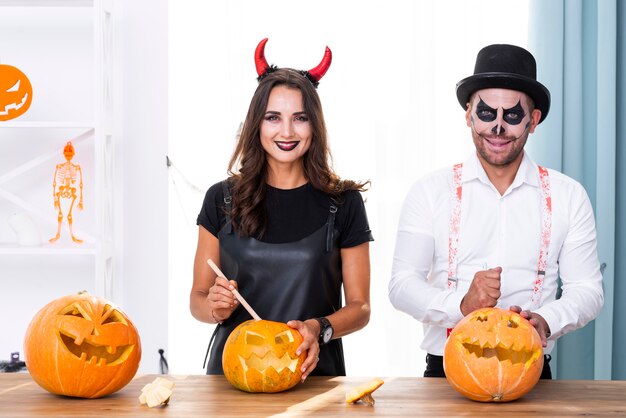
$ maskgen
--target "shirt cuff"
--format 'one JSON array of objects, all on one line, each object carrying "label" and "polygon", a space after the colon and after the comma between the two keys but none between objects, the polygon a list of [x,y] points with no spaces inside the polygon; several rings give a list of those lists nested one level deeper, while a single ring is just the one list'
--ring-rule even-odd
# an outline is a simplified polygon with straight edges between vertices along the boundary
[{"label": "shirt cuff", "polygon": [[448,296],[445,301],[445,310],[448,317],[451,323],[452,327],[458,323],[464,316],[462,313],[460,308],[461,302],[465,294],[459,291],[452,291]]},{"label": "shirt cuff", "polygon": [[554,315],[548,307],[544,306],[537,309],[533,312],[543,317],[546,322],[549,328],[549,336],[547,336],[547,340],[556,340],[560,336],[559,331],[560,331],[559,327],[559,323],[556,315]]}]

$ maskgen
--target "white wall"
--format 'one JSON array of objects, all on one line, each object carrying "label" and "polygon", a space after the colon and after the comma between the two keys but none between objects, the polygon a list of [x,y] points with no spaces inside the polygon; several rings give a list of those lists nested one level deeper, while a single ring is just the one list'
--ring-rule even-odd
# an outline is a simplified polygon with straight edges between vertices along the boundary
[{"label": "white wall", "polygon": [[333,50],[333,63],[319,86],[336,169],[343,178],[372,179],[372,189],[365,194],[369,220],[375,240],[371,245],[371,321],[365,329],[343,338],[348,375],[422,375],[425,355],[420,349],[422,326],[413,318],[395,311],[386,297],[399,211],[410,185],[425,172],[463,160],[473,147],[454,91],[455,83],[472,73],[477,50],[490,43],[505,42],[526,45],[527,1],[508,3],[492,0],[454,0],[436,1],[320,0],[310,5],[286,0],[276,0],[270,3],[248,0],[211,1],[179,0],[170,3],[170,155],[178,169],[170,171],[170,363],[175,373],[202,373],[202,361],[213,327],[194,320],[189,313],[188,302],[197,232],[196,219],[204,196],[192,186],[204,189],[226,177],[226,170],[237,132],[257,83],[252,54],[259,40],[269,37],[265,55],[270,63],[304,70],[317,65],[327,44]]},{"label": "white wall", "polygon": [[[187,307],[197,230],[195,220],[202,198],[186,181],[204,188],[224,177],[236,131],[256,85],[252,56],[255,45],[265,36],[271,37],[266,52],[271,63],[305,69],[317,64],[327,43],[333,50],[335,59],[319,90],[324,104],[337,171],[345,177],[373,180],[373,188],[367,195],[367,209],[376,241],[372,245],[372,320],[366,329],[345,339],[348,372],[353,375],[420,375],[424,358],[418,347],[422,330],[415,320],[392,309],[387,299],[387,286],[399,207],[411,182],[428,170],[460,159],[470,147],[462,123],[462,115],[454,96],[454,83],[470,73],[478,46],[493,42],[525,43],[525,2],[506,4],[496,1],[395,2],[373,1],[321,1],[306,10],[288,0],[283,2],[178,0],[172,3],[165,0],[116,0],[115,79],[116,148],[115,153],[116,221],[115,225],[116,279],[113,288],[114,301],[122,306],[140,330],[144,352],[140,372],[157,372],[159,348],[165,348],[174,373],[203,373],[201,364],[212,327],[193,320]],[[72,276],[67,274],[67,260],[9,257],[0,256],[0,326],[11,337],[0,339],[0,359],[6,359],[11,351],[21,351],[22,333],[35,311],[55,297],[81,289],[92,290],[93,263],[86,258],[72,257]],[[55,88],[69,87],[70,95],[80,95],[82,76],[92,70],[70,65],[74,70],[57,74]],[[0,10],[0,51],[11,51],[4,29],[16,26],[23,32],[22,21],[4,22],[5,10]],[[23,143],[14,143],[9,147],[0,139],[0,164],[11,162],[3,155],[21,155]],[[67,34],[64,46],[78,49],[90,33]],[[28,180],[46,189],[51,175],[43,169],[41,176]],[[55,65],[38,65],[34,71],[54,75]],[[164,158],[168,152],[178,169],[167,172]],[[11,232],[0,226],[0,242]],[[173,29],[168,39],[168,17]],[[43,29],[48,24],[44,18],[38,25]],[[33,38],[38,30],[30,30],[27,35]],[[76,107],[77,117],[85,109]]]},{"label": "white wall", "polygon": [[116,181],[123,195],[121,222],[122,247],[116,244],[118,257],[122,265],[118,272],[117,288],[121,297],[120,302],[139,330],[142,341],[143,356],[139,372],[157,372],[159,363],[158,348],[164,348],[167,354],[168,334],[168,214],[166,158],[168,141],[168,81],[167,0],[127,0],[119,2],[121,14],[116,31],[121,61],[116,76],[121,79],[121,102],[116,111],[116,120],[121,121],[118,155],[118,177]]}]

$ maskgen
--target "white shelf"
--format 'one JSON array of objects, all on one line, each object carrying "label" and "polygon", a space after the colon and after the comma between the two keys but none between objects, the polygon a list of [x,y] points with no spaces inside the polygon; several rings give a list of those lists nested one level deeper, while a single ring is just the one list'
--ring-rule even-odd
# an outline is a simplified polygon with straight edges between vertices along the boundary
[{"label": "white shelf", "polygon": [[68,122],[60,121],[8,121],[6,122],[0,122],[0,128],[68,128],[91,129],[95,126],[91,123],[82,122],[66,121]]},{"label": "white shelf", "polygon": [[[4,17],[13,15],[38,28],[37,32],[46,31],[54,38],[57,34],[61,53],[67,66],[78,64],[76,68],[84,70],[79,74],[88,77],[93,70],[94,79],[81,89],[77,88],[74,100],[66,108],[59,95],[62,90],[49,88],[49,96],[40,95],[40,107],[28,117],[15,120],[0,122],[0,133],[15,143],[26,142],[28,153],[21,149],[15,149],[26,161],[15,167],[4,166],[7,156],[0,160],[0,207],[16,207],[56,227],[55,219],[48,213],[42,213],[41,205],[32,203],[19,185],[24,183],[33,169],[59,159],[59,150],[37,146],[37,140],[62,136],[64,142],[70,137],[74,145],[84,140],[93,151],[93,165],[91,173],[93,182],[91,207],[94,213],[93,225],[85,231],[73,229],[84,242],[78,245],[67,238],[67,229],[63,228],[61,239],[52,245],[46,241],[40,246],[22,246],[3,237],[4,242],[0,243],[0,267],[8,258],[23,256],[19,263],[29,264],[29,257],[54,261],[55,257],[88,257],[94,264],[95,292],[104,297],[110,297],[115,270],[113,226],[115,212],[113,179],[116,136],[113,132],[113,55],[115,48],[113,32],[114,24],[113,12],[115,0],[0,0],[0,16]],[[66,46],[64,35],[74,32],[63,30],[68,21],[82,37],[76,39],[86,40],[86,36],[93,36],[92,44],[79,42]],[[13,44],[23,43],[35,51],[39,44],[15,38]],[[33,179],[32,184],[42,185],[39,179]],[[21,50],[14,50],[14,55],[22,54]],[[79,100],[85,108],[76,107]],[[45,101],[44,97],[58,99]],[[79,10],[90,7],[91,11]],[[72,45],[78,49],[68,50]],[[69,76],[63,72],[66,81]],[[46,269],[44,264],[38,268]],[[39,76],[43,73],[39,67]]]},{"label": "white shelf", "polygon": [[0,6],[19,7],[93,7],[93,0],[0,0]]},{"label": "white shelf", "polygon": [[39,246],[21,246],[14,244],[2,243],[0,246],[0,255],[83,255],[96,256],[96,250],[94,246],[89,244],[74,244],[74,245],[62,243],[48,244],[50,243],[43,244]]}]

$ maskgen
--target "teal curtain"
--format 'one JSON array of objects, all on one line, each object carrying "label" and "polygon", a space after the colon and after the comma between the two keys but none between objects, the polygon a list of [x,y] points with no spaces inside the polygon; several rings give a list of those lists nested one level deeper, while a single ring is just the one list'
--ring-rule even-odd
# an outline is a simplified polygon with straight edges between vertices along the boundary
[{"label": "teal curtain", "polygon": [[530,0],[528,47],[535,56],[538,64],[538,79],[549,88],[552,98],[550,114],[529,140],[528,151],[538,163],[559,170],[581,182],[586,189],[594,206],[598,237],[598,254],[603,267],[605,302],[601,315],[591,324],[558,340],[552,364],[559,379],[626,379],[626,310],[618,308],[626,304],[626,164],[625,130],[626,112],[625,106],[626,6],[625,0]]}]

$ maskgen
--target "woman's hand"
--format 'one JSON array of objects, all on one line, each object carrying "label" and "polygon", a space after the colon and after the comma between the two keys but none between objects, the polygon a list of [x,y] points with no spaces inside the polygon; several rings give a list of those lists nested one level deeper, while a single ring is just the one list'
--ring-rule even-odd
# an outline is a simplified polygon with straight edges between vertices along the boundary
[{"label": "woman's hand", "polygon": [[292,320],[286,323],[288,326],[297,330],[303,336],[303,341],[295,353],[299,356],[302,352],[307,351],[307,356],[301,367],[302,374],[301,379],[303,383],[308,376],[316,367],[319,360],[319,355],[320,349],[318,341],[319,333],[319,323],[314,319],[310,319],[305,321]]},{"label": "woman's hand", "polygon": [[238,301],[231,290],[237,288],[237,282],[233,281],[229,281],[222,277],[218,276],[210,289],[206,299],[208,304],[209,314],[216,323],[220,323],[229,317],[238,305]]},{"label": "woman's hand", "polygon": [[550,329],[548,325],[546,320],[540,315],[529,310],[522,310],[520,306],[514,305],[509,307],[509,311],[510,310],[519,314],[524,318],[528,320],[535,328],[537,330],[541,340],[542,347],[547,347],[547,338],[549,338],[551,334]]}]

